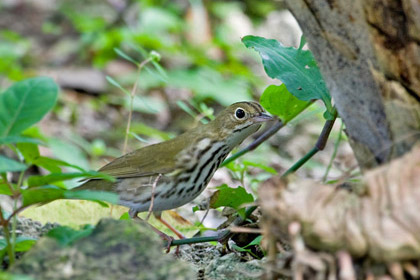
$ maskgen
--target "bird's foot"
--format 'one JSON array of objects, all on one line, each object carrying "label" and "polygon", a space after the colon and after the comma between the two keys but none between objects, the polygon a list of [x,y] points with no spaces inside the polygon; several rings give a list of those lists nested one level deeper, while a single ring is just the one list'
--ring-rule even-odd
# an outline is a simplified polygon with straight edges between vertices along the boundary
[{"label": "bird's foot", "polygon": [[[165,247],[166,249],[166,253],[169,253],[172,245],[174,238],[164,233],[145,221],[136,215],[139,213],[135,211],[129,211],[129,214],[132,219],[135,220],[143,222],[149,225],[153,231],[157,233],[160,237],[162,239],[166,241]],[[177,257],[179,254],[179,246],[180,248],[179,244],[176,249],[175,254]],[[181,234],[177,236],[181,238],[182,239],[185,237]]]}]

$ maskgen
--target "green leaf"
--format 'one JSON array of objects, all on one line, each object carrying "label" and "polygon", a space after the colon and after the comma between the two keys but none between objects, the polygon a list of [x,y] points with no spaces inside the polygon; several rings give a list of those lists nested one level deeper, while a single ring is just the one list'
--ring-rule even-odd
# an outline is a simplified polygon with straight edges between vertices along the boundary
[{"label": "green leaf", "polygon": [[0,240],[0,250],[4,250],[6,248],[7,244],[6,239],[2,238]]},{"label": "green leaf", "polygon": [[325,111],[323,115],[323,117],[327,120],[333,120],[334,118],[334,114],[333,114],[334,112]]},{"label": "green leaf", "polygon": [[82,168],[68,163],[64,161],[51,158],[42,156],[40,156],[33,161],[33,165],[34,164],[47,170],[53,173],[61,173],[61,167],[68,167],[73,168],[82,172],[85,172]]},{"label": "green leaf", "polygon": [[300,43],[298,49],[298,50],[302,50],[306,43],[306,39],[302,33]]},{"label": "green leaf", "polygon": [[255,239],[245,246],[241,247],[235,244],[232,244],[232,248],[240,252],[246,252],[252,255],[257,258],[258,258],[252,251],[251,249],[248,249],[248,247],[259,245],[260,245],[262,239],[262,235],[260,235],[255,238]]},{"label": "green leaf", "polygon": [[325,104],[328,111],[332,112],[331,98],[328,90],[314,58],[311,52],[308,50],[297,49],[292,47],[285,47],[275,40],[256,36],[245,36],[242,40],[246,47],[255,49],[260,54],[266,73],[272,78],[276,78],[282,81],[290,92],[299,99],[305,101],[309,101],[315,99],[321,99]]},{"label": "green leaf", "polygon": [[250,166],[259,168],[269,173],[273,174],[277,174],[277,171],[273,168],[260,163],[253,162],[244,160],[243,159],[242,164],[247,167]]},{"label": "green leaf", "polygon": [[36,238],[21,236],[20,236],[16,238],[15,249],[16,252],[25,252],[32,248],[32,246],[36,243],[37,239]]},{"label": "green leaf", "polygon": [[119,200],[119,196],[113,193],[100,191],[93,191],[85,190],[77,191],[61,189],[57,187],[53,186],[44,186],[42,187],[36,187],[22,190],[22,201],[23,206],[28,206],[41,203],[45,203],[53,201],[59,199],[75,199],[97,201],[105,201],[113,204],[117,204]]},{"label": "green leaf", "polygon": [[200,207],[196,205],[193,207],[192,208],[193,213],[198,212],[196,211],[200,211]]},{"label": "green leaf", "polygon": [[0,272],[0,280],[36,280],[32,277],[27,275],[11,273],[7,272]]},{"label": "green leaf", "polygon": [[39,175],[32,176],[28,178],[28,185],[29,187],[36,186],[40,186],[49,184],[61,181],[77,178],[87,178],[103,179],[111,181],[115,181],[115,178],[109,175],[95,171],[83,171],[85,172],[62,173],[51,173],[45,176]]},{"label": "green leaf", "polygon": [[309,106],[312,102],[300,100],[294,96],[289,92],[284,84],[279,86],[273,85],[268,86],[264,91],[260,99],[261,105],[270,113],[279,117],[283,122],[285,124],[291,120]]},{"label": "green leaf", "polygon": [[53,186],[45,186],[41,187],[33,188],[26,189],[21,191],[22,197],[22,205],[24,206],[28,206],[40,203],[45,203],[64,198],[64,193],[66,190]]},{"label": "green leaf", "polygon": [[23,143],[30,143],[42,145],[44,143],[38,139],[29,137],[19,136],[7,136],[5,137],[1,137],[0,140],[0,145],[4,144]]},{"label": "green leaf", "polygon": [[61,226],[53,229],[48,232],[47,235],[48,237],[56,239],[58,243],[62,246],[66,246],[70,245],[75,242],[75,241],[90,235],[92,232],[94,228],[92,225],[87,225],[82,228],[83,229],[78,230],[65,226]]},{"label": "green leaf", "polygon": [[24,164],[6,157],[0,155],[0,173],[9,172],[22,171],[27,169],[27,166]]},{"label": "green leaf", "polygon": [[49,138],[43,134],[39,127],[35,126],[33,126],[27,129],[22,132],[22,136],[27,137],[35,138],[40,140],[41,141],[46,142],[44,143],[48,142]]},{"label": "green leaf", "polygon": [[136,61],[136,60],[132,58],[124,52],[121,50],[117,48],[114,48],[114,50],[118,55],[126,60],[131,62],[137,66],[140,64]]},{"label": "green leaf", "polygon": [[64,161],[50,158],[42,156],[40,156],[39,150],[37,145],[32,143],[17,143],[17,147],[25,159],[27,163],[33,164],[46,169],[47,170],[54,173],[61,173],[61,166],[73,168],[78,170],[82,172],[86,172],[82,168],[68,163]]},{"label": "green leaf", "polygon": [[0,195],[7,195],[11,196],[13,194],[10,188],[7,183],[6,184],[3,180],[1,183],[0,181]]},{"label": "green leaf", "polygon": [[241,247],[235,244],[233,244],[231,245],[232,249],[233,249],[239,252],[244,252],[251,253],[253,252],[249,249],[247,249],[243,247]]},{"label": "green leaf", "polygon": [[87,159],[86,153],[76,145],[59,139],[53,138],[49,138],[48,144],[51,149],[56,157],[64,162],[68,163],[73,167],[79,169],[89,169],[89,163]]},{"label": "green leaf", "polygon": [[226,184],[224,184],[218,187],[217,186],[217,191],[211,196],[210,203],[210,208],[217,208],[222,206],[226,206],[231,207],[237,210],[240,209],[242,204],[248,203],[252,203],[254,200],[253,196],[244,189],[243,187],[233,188],[228,187]]},{"label": "green leaf", "polygon": [[123,213],[120,217],[119,220],[130,220],[131,218],[128,212]]},{"label": "green leaf", "polygon": [[19,143],[16,145],[19,150],[25,159],[26,162],[29,163],[33,163],[36,159],[40,157],[40,155],[39,150],[37,145],[32,143]]},{"label": "green leaf", "polygon": [[59,167],[67,164],[61,164],[64,162],[46,157],[41,156],[39,157],[32,163],[47,170],[53,173],[59,173],[63,170]]},{"label": "green leaf", "polygon": [[17,135],[21,132],[39,121],[56,103],[58,92],[58,87],[52,79],[47,77],[38,77],[24,80],[13,85],[0,95],[0,136],[3,137],[11,135]]},{"label": "green leaf", "polygon": [[[114,193],[102,191],[80,190],[81,191],[69,190],[64,193],[64,198],[69,199],[88,200],[98,202],[103,202],[103,201],[108,202],[113,204],[117,204],[119,201],[119,195]],[[104,203],[99,204],[104,205]]]},{"label": "green leaf", "polygon": [[264,236],[260,235],[258,236],[252,241],[247,245],[243,247],[246,248],[251,246],[260,245],[261,243],[261,241],[263,237]]},{"label": "green leaf", "polygon": [[116,80],[109,76],[106,76],[106,80],[111,84],[118,88],[122,91],[129,96],[130,96],[130,92],[128,91],[116,81]]}]

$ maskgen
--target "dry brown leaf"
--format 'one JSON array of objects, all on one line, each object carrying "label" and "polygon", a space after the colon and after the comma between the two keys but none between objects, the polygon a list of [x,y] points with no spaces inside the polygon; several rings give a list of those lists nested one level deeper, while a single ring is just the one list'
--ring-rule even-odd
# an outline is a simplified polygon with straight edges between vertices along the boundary
[{"label": "dry brown leaf", "polygon": [[374,260],[386,262],[414,259],[420,257],[420,146],[413,149],[409,154],[386,165],[368,172],[365,176],[364,181],[366,185],[367,193],[361,196],[355,193],[329,185],[324,185],[310,181],[298,181],[286,184],[279,179],[275,179],[267,182],[260,189],[260,201],[265,218],[263,224],[264,230],[278,239],[282,240],[289,224],[293,222],[299,222],[302,226],[302,235],[306,243],[311,247],[322,250],[335,252],[339,250],[345,250],[355,257],[368,256]]}]

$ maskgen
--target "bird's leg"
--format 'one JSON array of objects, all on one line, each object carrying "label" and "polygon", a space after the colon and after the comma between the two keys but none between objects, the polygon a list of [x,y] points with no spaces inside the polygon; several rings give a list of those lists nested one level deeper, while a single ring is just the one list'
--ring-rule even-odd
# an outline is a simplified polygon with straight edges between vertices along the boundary
[{"label": "bird's leg", "polygon": [[185,236],[172,226],[166,221],[161,217],[162,212],[154,212],[154,215],[157,220],[158,220],[170,230],[181,239],[185,239]]},{"label": "bird's leg", "polygon": [[[156,232],[162,239],[167,241],[166,252],[167,253],[171,252],[170,251],[171,245],[174,239],[174,238],[164,233],[145,221],[139,217],[138,218],[138,214],[139,212],[132,209],[130,209],[129,212],[130,217],[134,220],[136,220],[144,222],[148,224],[154,232]],[[179,252],[179,246],[177,246],[176,253],[177,255]]]}]

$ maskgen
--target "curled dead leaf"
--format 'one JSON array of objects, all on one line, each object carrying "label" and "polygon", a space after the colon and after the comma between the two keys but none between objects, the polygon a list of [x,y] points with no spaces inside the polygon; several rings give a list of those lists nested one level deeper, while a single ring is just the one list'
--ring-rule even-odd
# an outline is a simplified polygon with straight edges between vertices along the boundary
[{"label": "curled dead leaf", "polygon": [[263,225],[265,232],[279,240],[283,240],[289,224],[296,222],[302,225],[301,233],[307,245],[320,250],[335,252],[341,250],[346,250],[354,257],[368,256],[375,261],[388,262],[420,258],[420,147],[415,147],[409,154],[388,164],[366,173],[364,180],[367,192],[362,195],[329,185],[324,185],[310,181],[298,181],[287,184],[278,179],[269,180],[261,187],[259,192],[260,202],[264,217]]}]

